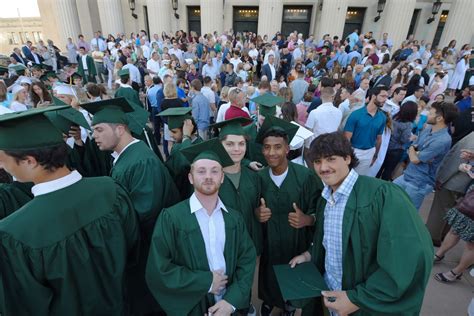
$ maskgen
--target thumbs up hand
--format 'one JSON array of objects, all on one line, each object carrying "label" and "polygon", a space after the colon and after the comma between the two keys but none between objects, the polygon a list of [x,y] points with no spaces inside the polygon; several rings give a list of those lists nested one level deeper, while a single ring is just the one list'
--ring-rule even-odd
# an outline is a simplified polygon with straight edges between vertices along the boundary
[{"label": "thumbs up hand", "polygon": [[290,226],[297,229],[313,225],[314,221],[313,217],[309,215],[304,214],[301,210],[296,204],[297,203],[293,203],[293,206],[294,212],[290,212],[288,215],[288,219]]},{"label": "thumbs up hand", "polygon": [[259,207],[255,209],[255,212],[256,216],[260,223],[264,223],[268,221],[271,217],[271,211],[266,205],[264,198],[261,198],[260,201],[261,203]]}]

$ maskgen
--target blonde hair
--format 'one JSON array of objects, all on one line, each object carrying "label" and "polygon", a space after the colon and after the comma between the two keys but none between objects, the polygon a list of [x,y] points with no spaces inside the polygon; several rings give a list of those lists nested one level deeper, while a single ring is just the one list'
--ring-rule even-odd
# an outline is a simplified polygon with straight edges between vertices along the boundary
[{"label": "blonde hair", "polygon": [[163,91],[165,98],[172,99],[177,97],[176,85],[173,83],[169,83],[165,84]]}]

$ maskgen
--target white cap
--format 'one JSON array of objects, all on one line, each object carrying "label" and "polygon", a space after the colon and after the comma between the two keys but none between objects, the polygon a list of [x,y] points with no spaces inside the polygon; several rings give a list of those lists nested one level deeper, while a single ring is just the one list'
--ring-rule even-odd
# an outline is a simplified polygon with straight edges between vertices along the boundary
[{"label": "white cap", "polygon": [[23,76],[22,76],[19,81],[19,84],[27,84],[31,85],[32,83],[31,79],[29,77]]},{"label": "white cap", "polygon": [[166,65],[170,64],[171,61],[170,60],[166,60],[166,59],[162,61],[163,66],[164,65]]},{"label": "white cap", "polygon": [[22,90],[25,90],[25,88],[19,84],[15,84],[11,91],[12,91],[12,94],[15,95]]},{"label": "white cap", "polygon": [[415,67],[416,70],[420,70],[420,71],[424,68],[420,65],[419,65]]},{"label": "white cap", "polygon": [[465,51],[464,53],[463,51],[462,57],[467,56],[465,55],[469,55],[472,53],[469,51]]},{"label": "white cap", "polygon": [[56,85],[58,86],[54,87],[54,91],[55,91],[57,95],[67,95],[76,96],[76,95],[72,87],[68,85]]},{"label": "white cap", "polygon": [[184,60],[186,61],[185,62],[189,65],[193,63],[193,59],[189,58],[188,58]]}]

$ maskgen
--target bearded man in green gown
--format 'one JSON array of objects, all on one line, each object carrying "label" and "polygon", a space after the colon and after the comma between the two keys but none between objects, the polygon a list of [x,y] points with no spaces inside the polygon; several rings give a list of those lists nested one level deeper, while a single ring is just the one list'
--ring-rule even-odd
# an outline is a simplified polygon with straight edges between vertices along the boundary
[{"label": "bearded man in green gown", "polygon": [[213,139],[181,150],[191,163],[189,179],[195,189],[190,198],[162,211],[155,227],[147,266],[146,277],[149,288],[168,316],[194,315],[199,316],[206,314],[217,316],[230,315],[237,310],[248,308],[250,291],[252,286],[256,255],[255,247],[247,231],[243,217],[239,212],[225,206],[218,196],[219,188],[224,180],[223,168],[234,164],[218,139]]},{"label": "bearded man in green gown", "polygon": [[[324,183],[324,189],[318,207],[313,246],[307,251],[291,260],[291,266],[312,260],[323,275],[330,291],[322,292],[325,306],[333,313],[340,315],[419,315],[425,290],[433,263],[433,249],[430,235],[406,193],[396,185],[370,177],[358,175],[354,168],[358,162],[350,143],[342,134],[337,132],[319,136],[312,142],[309,155],[316,171]],[[322,311],[306,310],[306,315],[322,315]]]},{"label": "bearded man in green gown", "polygon": [[18,210],[0,221],[0,315],[45,315],[123,315],[128,313],[125,287],[126,269],[135,264],[139,239],[138,219],[129,196],[124,188],[108,177],[84,178],[76,171],[70,171],[66,166],[68,151],[60,130],[55,127],[43,112],[65,108],[52,106],[44,109],[36,109],[0,117],[0,166],[21,182],[33,182],[32,192],[35,197]]}]

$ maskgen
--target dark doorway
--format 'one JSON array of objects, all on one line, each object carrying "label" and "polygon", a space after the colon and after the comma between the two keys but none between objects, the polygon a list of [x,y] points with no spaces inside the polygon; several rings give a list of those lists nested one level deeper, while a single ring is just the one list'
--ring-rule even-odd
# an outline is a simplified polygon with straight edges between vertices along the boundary
[{"label": "dark doorway", "polygon": [[259,15],[258,7],[245,7],[233,6],[233,27],[234,33],[239,33],[248,32],[257,33],[258,27],[258,13]]},{"label": "dark doorway", "polygon": [[200,35],[201,31],[201,21],[200,10],[200,6],[189,6],[187,7],[188,21],[188,34],[192,31],[196,32],[198,36]]},{"label": "dark doorway", "polygon": [[419,16],[421,11],[421,9],[415,9],[412,17],[407,35],[406,39],[407,37],[407,40],[409,36],[413,34],[414,36],[416,26],[418,21]]},{"label": "dark doorway", "polygon": [[356,7],[348,7],[348,10],[347,10],[345,22],[343,34],[343,39],[345,38],[355,30],[359,30],[359,34],[361,34],[362,30],[362,26],[364,21],[365,16],[366,8]]},{"label": "dark doorway", "polygon": [[145,29],[147,32],[149,40],[150,39],[152,38],[152,34],[151,36],[149,26],[148,13],[147,6],[143,6],[143,10],[145,25]]},{"label": "dark doorway", "polygon": [[441,14],[438,26],[433,40],[432,47],[435,48],[438,46],[444,29],[445,24],[447,20],[449,12],[448,10],[443,10]]},{"label": "dark doorway", "polygon": [[282,27],[281,31],[284,36],[288,36],[291,32],[296,31],[299,33],[302,33],[304,38],[308,37],[310,27],[312,10],[312,6],[284,6],[283,11]]}]

